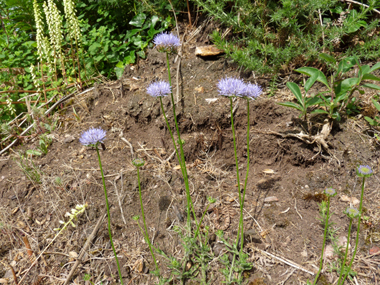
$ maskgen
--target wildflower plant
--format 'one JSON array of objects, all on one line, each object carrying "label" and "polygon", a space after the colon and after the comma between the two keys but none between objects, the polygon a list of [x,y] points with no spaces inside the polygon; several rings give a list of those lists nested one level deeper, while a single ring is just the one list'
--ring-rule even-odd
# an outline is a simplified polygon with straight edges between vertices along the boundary
[{"label": "wildflower plant", "polygon": [[[240,239],[240,250],[235,252],[241,257],[238,261],[243,263],[244,258],[243,254],[244,240],[243,217],[243,212],[245,196],[249,172],[250,155],[249,151],[250,133],[250,121],[249,104],[250,100],[255,99],[262,94],[262,88],[255,84],[250,83],[246,84],[243,80],[231,77],[227,77],[220,80],[217,85],[219,95],[228,97],[230,101],[230,112],[232,132],[236,167],[236,173],[238,189],[240,208],[240,213],[239,226],[236,241],[236,250],[239,243],[239,237]],[[235,132],[233,114],[233,98],[240,97],[247,100],[247,168],[243,191],[241,196],[241,191],[239,170]],[[235,260],[236,254],[234,254],[232,265],[230,268],[230,273],[225,277],[231,282],[233,266]],[[246,269],[246,266],[242,267]],[[243,272],[239,272],[240,275]]]},{"label": "wildflower plant", "polygon": [[331,226],[329,223],[330,215],[331,217],[330,210],[330,198],[335,196],[337,194],[335,189],[331,188],[326,188],[328,189],[325,189],[324,193],[327,197],[327,206],[323,203],[321,206],[322,218],[325,222],[324,235],[323,240],[321,257],[320,262],[320,266],[315,278],[313,284],[316,284],[317,282],[323,266],[323,257],[325,249],[326,239],[329,226]]},{"label": "wildflower plant", "polygon": [[149,246],[150,251],[155,265],[156,273],[158,276],[158,267],[156,259],[154,253],[152,249],[152,245],[150,239],[149,240],[149,235],[146,224],[144,209],[143,205],[141,192],[140,175],[139,169],[145,164],[145,161],[144,160],[140,158],[137,158],[132,161],[132,164],[136,167],[137,171],[138,182],[139,194],[140,203],[142,216],[144,227],[144,231],[142,231],[147,242]]},{"label": "wildflower plant", "polygon": [[[176,53],[177,49],[181,44],[179,38],[173,34],[165,33],[160,33],[154,37],[153,41],[158,51],[166,53],[166,57],[168,74],[169,83],[162,81],[154,82],[148,87],[147,92],[151,96],[160,98],[161,108],[165,118],[166,123],[172,139],[173,145],[174,146],[181,169],[182,174],[184,179],[187,202],[187,223],[189,234],[191,231],[191,226],[190,213],[193,212],[193,217],[197,225],[197,221],[191,198],[190,194],[187,170],[186,165],[183,148],[183,141],[181,137],[178,125],[176,113],[176,108],[173,94],[172,89],[169,58],[169,55]],[[178,142],[180,150],[178,151],[174,137],[172,132],[165,112],[163,106],[162,97],[170,94],[172,103],[172,108],[177,136],[178,136]]]},{"label": "wildflower plant", "polygon": [[116,251],[113,243],[111,227],[111,221],[109,207],[107,191],[105,183],[104,175],[102,167],[100,155],[98,147],[99,143],[104,147],[104,141],[106,138],[106,133],[103,129],[99,128],[91,128],[84,132],[83,132],[79,140],[82,145],[86,146],[90,146],[95,148],[97,152],[99,166],[100,168],[105,196],[107,213],[108,219],[108,230],[111,246],[114,253],[115,258],[118,269],[119,276],[121,285],[123,285],[123,282],[119,263]]},{"label": "wildflower plant", "polygon": [[[352,209],[348,209],[347,208],[346,213],[350,218],[350,222],[351,222],[353,218],[358,218],[357,230],[355,242],[355,247],[348,267],[343,274],[344,274],[343,279],[339,278],[338,285],[342,284],[343,285],[348,275],[351,271],[351,268],[357,251],[359,239],[360,230],[360,226],[363,214],[362,210],[365,185],[365,180],[373,175],[373,171],[371,167],[367,165],[360,165],[357,169],[356,168],[357,176],[362,178],[361,193],[360,202],[358,212]],[[341,270],[341,276],[343,271],[344,270]],[[342,267],[346,265],[342,264]]]}]

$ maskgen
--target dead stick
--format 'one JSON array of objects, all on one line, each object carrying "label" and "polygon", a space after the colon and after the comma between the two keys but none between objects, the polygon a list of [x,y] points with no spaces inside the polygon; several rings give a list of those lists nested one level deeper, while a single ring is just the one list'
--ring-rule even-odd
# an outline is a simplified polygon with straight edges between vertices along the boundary
[{"label": "dead stick", "polygon": [[70,281],[71,277],[73,276],[76,269],[82,261],[83,260],[81,260],[91,243],[95,236],[103,220],[106,216],[106,214],[105,214],[99,218],[95,227],[91,234],[87,240],[80,254],[72,268],[64,284],[62,285],[67,285]]},{"label": "dead stick", "polygon": [[[347,2],[363,6],[367,8],[369,8],[369,6],[365,4],[355,1],[351,0],[345,0],[343,1]],[[373,11],[374,11],[379,14],[380,14],[380,11],[376,9],[373,9]]]}]

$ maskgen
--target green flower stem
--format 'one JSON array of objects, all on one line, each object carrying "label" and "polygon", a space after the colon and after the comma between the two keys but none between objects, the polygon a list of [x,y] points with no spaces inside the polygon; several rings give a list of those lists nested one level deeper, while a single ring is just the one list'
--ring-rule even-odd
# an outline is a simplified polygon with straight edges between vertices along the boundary
[{"label": "green flower stem", "polygon": [[329,218],[330,214],[329,215],[330,207],[330,196],[328,196],[327,212],[325,220],[324,238],[323,239],[322,251],[321,255],[319,271],[318,272],[313,283],[314,284],[316,284],[318,280],[320,274],[323,266],[323,257],[325,248],[326,240],[328,225]]},{"label": "green flower stem", "polygon": [[113,242],[111,228],[110,213],[109,208],[108,197],[105,182],[102,166],[100,156],[99,150],[97,144],[95,146],[97,152],[99,164],[100,167],[103,184],[104,192],[105,196],[106,204],[108,219],[108,229],[111,246],[113,250],[116,262],[118,268],[118,272],[120,280],[121,285],[123,285],[123,282],[120,267],[118,259],[115,248]]},{"label": "green flower stem", "polygon": [[[340,270],[340,274],[339,279],[337,284],[339,285],[342,277],[344,273],[344,269],[346,265],[346,263],[348,252],[349,245],[351,232],[352,227],[352,223],[353,219],[351,217],[350,220],[348,231],[347,243],[345,253],[344,259],[341,266]],[[344,280],[343,281],[344,283]]]},{"label": "green flower stem", "polygon": [[203,214],[199,223],[197,227],[197,229],[195,233],[194,238],[196,238],[199,232],[200,225],[201,225],[205,215],[206,214],[208,209],[211,204],[209,203],[206,208],[206,209]]},{"label": "green flower stem", "polygon": [[155,264],[156,270],[158,270],[158,267],[156,259],[152,249],[152,246],[150,241],[148,232],[146,224],[144,211],[142,199],[141,190],[140,180],[139,167],[136,167],[137,169],[138,182],[139,192],[139,196],[141,208],[143,222],[145,230],[145,236],[146,240],[148,243],[151,254]]},{"label": "green flower stem", "polygon": [[[237,151],[235,135],[234,121],[233,118],[233,102],[231,97],[230,96],[230,100],[231,120],[231,124],[233,136],[234,151],[235,157],[236,166],[237,180],[238,187],[239,199],[241,214],[242,216],[242,202],[240,186],[239,168],[238,164]],[[237,236],[236,245],[238,245],[239,237],[241,231],[242,233],[241,226],[242,228],[241,221],[239,221],[239,222],[239,227]]]},{"label": "green flower stem", "polygon": [[359,240],[360,229],[360,225],[362,217],[362,205],[364,193],[365,181],[365,177],[363,177],[362,186],[361,196],[360,201],[359,211],[360,215],[358,221],[356,238],[355,243],[355,248],[347,271],[342,281],[342,285],[343,284],[347,277],[350,271],[356,254]]},{"label": "green flower stem", "polygon": [[243,250],[244,242],[244,238],[243,219],[243,212],[245,196],[249,172],[250,154],[249,150],[250,138],[250,119],[249,102],[249,98],[247,98],[247,168],[244,186],[242,198],[240,205],[240,216],[239,227],[241,230],[241,251]]},{"label": "green flower stem", "polygon": [[[179,162],[182,169],[182,172],[184,177],[185,187],[187,198],[187,221],[189,229],[189,231],[191,227],[190,222],[190,211],[192,211],[196,225],[197,221],[195,213],[190,194],[189,187],[187,171],[185,159],[184,157],[183,146],[179,130],[176,113],[175,103],[174,99],[173,92],[171,92],[172,107],[173,111],[174,119],[175,124],[178,138],[180,147],[180,155],[181,159]],[[166,53],[168,76],[170,86],[172,86],[171,80],[170,67],[169,59],[169,55],[170,54]]]}]

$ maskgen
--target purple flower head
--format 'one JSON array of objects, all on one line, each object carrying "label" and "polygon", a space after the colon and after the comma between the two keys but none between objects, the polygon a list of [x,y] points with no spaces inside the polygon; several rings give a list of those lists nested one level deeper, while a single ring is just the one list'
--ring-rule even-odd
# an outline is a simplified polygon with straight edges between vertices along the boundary
[{"label": "purple flower head", "polygon": [[246,84],[246,87],[243,93],[242,97],[246,97],[249,98],[254,99],[261,95],[262,91],[262,88],[256,84],[255,84],[250,83]]},{"label": "purple flower head", "polygon": [[171,53],[175,52],[177,48],[181,45],[179,37],[178,37],[171,33],[166,33],[164,32],[159,34],[154,37],[153,42],[158,50],[158,51]]},{"label": "purple flower head", "polygon": [[86,131],[83,133],[82,134],[79,140],[81,144],[87,146],[92,145],[96,145],[99,143],[103,143],[103,141],[106,137],[106,133],[103,129],[99,128],[90,128],[90,129]]},{"label": "purple flower head", "polygon": [[368,177],[372,176],[373,172],[370,166],[366,165],[360,165],[357,169],[357,175],[360,177]]},{"label": "purple flower head", "polygon": [[354,207],[349,207],[343,212],[350,218],[358,218],[360,216],[360,212]]},{"label": "purple flower head", "polygon": [[243,96],[246,88],[246,85],[243,80],[235,78],[226,78],[220,79],[217,85],[218,89],[219,95],[224,96],[232,97],[233,96]]},{"label": "purple flower head", "polygon": [[161,81],[152,82],[148,87],[147,90],[147,92],[150,96],[155,97],[166,96],[170,94],[171,92],[171,87],[169,83],[161,80]]},{"label": "purple flower head", "polygon": [[327,188],[326,190],[325,188],[325,193],[327,196],[332,197],[336,195],[336,190],[332,188]]}]

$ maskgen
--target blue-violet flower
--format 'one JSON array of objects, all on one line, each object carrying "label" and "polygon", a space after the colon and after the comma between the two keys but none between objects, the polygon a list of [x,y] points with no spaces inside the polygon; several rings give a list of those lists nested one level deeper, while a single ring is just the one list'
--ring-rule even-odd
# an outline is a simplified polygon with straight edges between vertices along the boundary
[{"label": "blue-violet flower", "polygon": [[181,45],[179,37],[171,33],[166,33],[164,32],[159,34],[154,37],[153,42],[158,50],[158,51],[171,53],[175,52],[177,48]]},{"label": "blue-violet flower", "polygon": [[328,188],[326,189],[325,190],[325,195],[330,196],[328,197],[332,197],[336,195],[336,190],[332,188]]},{"label": "blue-violet flower", "polygon": [[155,81],[157,82],[153,82],[148,86],[147,91],[148,94],[153,97],[167,96],[168,95],[171,93],[171,87],[169,83],[165,81]]},{"label": "blue-violet flower", "polygon": [[253,99],[256,98],[261,95],[262,91],[262,88],[256,84],[248,83],[245,88],[244,93],[243,91],[242,97],[245,97]]},{"label": "blue-violet flower", "polygon": [[99,143],[103,143],[103,142],[106,137],[106,133],[103,129],[99,128],[90,128],[90,129],[86,131],[83,133],[82,134],[79,140],[81,144],[87,146],[92,145],[96,145]]},{"label": "blue-violet flower", "polygon": [[366,165],[360,165],[357,169],[357,175],[360,177],[368,177],[372,176],[373,172],[370,166]]},{"label": "blue-violet flower", "polygon": [[358,218],[360,216],[360,212],[354,207],[348,207],[344,212],[348,217],[353,218]]},{"label": "blue-violet flower", "polygon": [[218,89],[219,95],[224,96],[232,97],[233,96],[243,96],[246,88],[246,85],[243,80],[236,78],[222,78],[224,79],[220,79],[217,85]]}]

